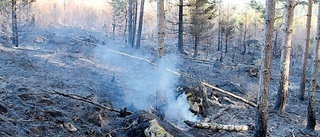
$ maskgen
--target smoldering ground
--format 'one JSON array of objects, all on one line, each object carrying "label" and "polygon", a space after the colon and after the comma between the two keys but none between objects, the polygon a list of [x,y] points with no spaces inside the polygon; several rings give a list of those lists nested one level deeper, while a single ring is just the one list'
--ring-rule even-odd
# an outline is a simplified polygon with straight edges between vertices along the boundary
[{"label": "smoldering ground", "polygon": [[[142,59],[133,58],[122,54],[112,52],[106,48],[112,48],[108,45],[104,47],[99,47],[99,46],[95,49],[96,57],[100,59],[104,63],[110,65],[114,67],[118,70],[115,75],[117,82],[123,83],[124,91],[123,101],[126,102],[120,106],[127,107],[132,106],[128,108],[134,111],[135,110],[147,110],[151,108],[161,111],[165,119],[171,120],[177,122],[182,122],[185,120],[196,121],[198,117],[189,111],[189,106],[185,94],[179,95],[181,96],[176,96],[176,90],[178,82],[180,76],[167,70],[177,70],[177,65],[180,60],[180,58],[174,54],[170,54],[163,57],[154,61],[155,66],[143,59],[150,59],[155,58],[150,54],[146,54],[134,53],[134,56]],[[112,50],[118,51],[122,49],[115,49],[113,46]]]}]

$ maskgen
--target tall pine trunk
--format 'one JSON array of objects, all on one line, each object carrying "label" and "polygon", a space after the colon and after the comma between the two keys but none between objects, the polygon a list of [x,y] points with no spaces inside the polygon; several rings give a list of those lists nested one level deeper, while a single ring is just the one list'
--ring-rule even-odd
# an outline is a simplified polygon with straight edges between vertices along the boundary
[{"label": "tall pine trunk", "polygon": [[164,46],[165,26],[164,21],[165,17],[164,12],[164,0],[157,0],[157,24],[158,40],[158,50],[159,58],[163,57],[164,55]]},{"label": "tall pine trunk", "polygon": [[269,87],[271,71],[271,60],[272,62],[271,55],[272,39],[274,26],[275,6],[275,0],[266,0],[265,22],[264,27],[264,45],[262,46],[261,53],[261,59],[262,61],[260,74],[259,85],[258,107],[256,111],[256,120],[254,132],[254,136],[257,137],[265,137],[267,133],[268,108],[268,101]]},{"label": "tall pine trunk", "polygon": [[128,46],[126,47],[132,47],[133,39],[133,0],[128,0],[128,23],[127,21],[128,29],[128,41],[126,45]]},{"label": "tall pine trunk", "polygon": [[289,81],[290,61],[290,54],[292,46],[292,41],[293,27],[293,14],[295,4],[295,0],[286,0],[286,7],[284,16],[285,14],[285,26],[283,30],[284,36],[283,35],[282,48],[281,56],[280,75],[279,86],[277,96],[277,100],[274,109],[280,113],[282,115],[285,111],[286,104],[289,85]]},{"label": "tall pine trunk", "polygon": [[141,0],[140,5],[140,12],[138,25],[138,29],[136,43],[136,47],[134,48],[139,49],[140,47],[141,35],[142,31],[143,21],[144,8],[144,4],[145,0]]},{"label": "tall pine trunk", "polygon": [[312,5],[313,1],[312,0],[308,0],[308,7],[307,22],[306,26],[307,30],[306,38],[305,41],[306,39],[306,44],[304,49],[303,64],[301,80],[300,89],[300,95],[299,99],[302,100],[304,100],[305,91],[306,79],[306,70],[308,55],[309,44],[310,38],[311,19],[312,15]]},{"label": "tall pine trunk", "polygon": [[311,92],[309,92],[309,102],[308,107],[307,124],[306,129],[310,131],[314,131],[315,130],[316,120],[316,90],[318,77],[318,73],[320,60],[320,23],[320,0],[318,3],[318,14],[317,19],[318,19],[317,23],[317,27],[316,44],[316,51],[314,60],[314,64],[313,69],[311,83]]},{"label": "tall pine trunk", "polygon": [[12,7],[12,44],[16,47],[18,47],[19,43],[18,45],[18,28],[17,24],[18,26],[17,19],[17,5],[16,0],[15,0],[10,1],[12,2],[11,9]]},{"label": "tall pine trunk", "polygon": [[180,53],[184,53],[183,44],[183,0],[179,0],[179,14],[178,25],[179,23],[178,28],[178,50]]}]

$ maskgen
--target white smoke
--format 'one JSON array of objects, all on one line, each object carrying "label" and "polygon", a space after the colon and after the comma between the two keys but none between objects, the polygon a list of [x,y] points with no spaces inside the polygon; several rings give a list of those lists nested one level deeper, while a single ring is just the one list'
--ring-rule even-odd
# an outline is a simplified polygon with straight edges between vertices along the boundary
[{"label": "white smoke", "polygon": [[[174,54],[167,55],[157,61],[157,67],[156,67],[145,61],[135,59],[115,53],[106,50],[99,48],[96,52],[99,58],[103,60],[106,65],[111,65],[120,68],[117,75],[124,86],[126,87],[124,93],[123,99],[127,105],[132,105],[136,108],[140,110],[148,110],[151,106],[155,108],[165,105],[163,108],[164,112],[164,117],[169,120],[177,121],[181,121],[185,120],[194,121],[198,119],[194,114],[189,111],[189,106],[186,99],[186,95],[183,94],[176,98],[176,89],[178,82],[180,76],[166,70],[173,70],[177,70],[177,65],[180,61],[179,56],[173,55]],[[149,55],[140,55],[135,53],[135,56],[137,56],[148,59],[153,56]]]}]

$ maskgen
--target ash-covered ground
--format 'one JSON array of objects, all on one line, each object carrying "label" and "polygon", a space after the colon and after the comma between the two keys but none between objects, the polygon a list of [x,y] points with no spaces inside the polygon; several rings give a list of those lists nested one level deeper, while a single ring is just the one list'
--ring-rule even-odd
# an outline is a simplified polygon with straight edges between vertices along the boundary
[{"label": "ash-covered ground", "polygon": [[[1,94],[0,109],[0,136],[133,136],[144,135],[139,133],[150,125],[145,119],[159,119],[167,130],[176,136],[253,136],[253,130],[237,132],[233,131],[200,129],[185,125],[183,121],[188,120],[200,122],[206,120],[215,123],[231,125],[254,125],[255,117],[255,108],[233,98],[207,88],[205,95],[208,100],[208,107],[205,116],[198,116],[189,111],[186,96],[177,96],[176,89],[180,86],[199,88],[198,91],[203,91],[198,81],[203,81],[243,97],[249,101],[256,102],[259,78],[252,75],[250,69],[259,67],[254,61],[260,58],[257,50],[255,54],[239,55],[233,62],[226,56],[224,62],[218,62],[215,57],[207,59],[201,56],[197,59],[192,59],[190,55],[175,54],[175,46],[168,47],[168,56],[161,60],[156,59],[157,53],[155,45],[144,41],[140,50],[126,49],[123,43],[106,38],[98,33],[69,28],[67,29],[43,30],[36,30],[26,37],[21,38],[21,45],[17,48],[4,44],[0,44],[0,90]],[[291,70],[291,81],[286,113],[283,117],[275,113],[269,113],[268,132],[269,136],[319,136],[319,126],[313,134],[302,131],[306,124],[307,101],[300,101],[298,98],[301,62],[297,59]],[[279,59],[274,59],[272,77],[270,89],[270,110],[272,110],[278,85],[278,65]],[[110,111],[89,103],[56,94],[54,91],[60,92],[117,110],[127,109],[134,114],[123,117],[118,112]],[[149,110],[163,111],[164,119],[150,113]],[[186,74],[187,78],[173,74],[167,69]],[[218,111],[230,106],[221,116],[215,117]],[[165,104],[164,110],[160,107],[161,103]]]}]

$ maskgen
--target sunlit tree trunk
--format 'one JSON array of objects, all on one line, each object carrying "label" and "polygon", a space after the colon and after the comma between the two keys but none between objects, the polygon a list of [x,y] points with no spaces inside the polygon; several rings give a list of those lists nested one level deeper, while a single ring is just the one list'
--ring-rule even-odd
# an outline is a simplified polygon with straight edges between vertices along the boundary
[{"label": "sunlit tree trunk", "polygon": [[309,102],[308,107],[307,124],[306,129],[310,131],[314,131],[315,130],[316,120],[316,91],[318,76],[319,67],[320,59],[320,53],[319,55],[320,49],[320,11],[320,0],[318,3],[318,15],[317,19],[318,19],[317,23],[317,27],[316,44],[316,51],[314,60],[314,64],[313,69],[311,83],[311,90],[309,93]]},{"label": "sunlit tree trunk", "polygon": [[144,4],[145,0],[141,0],[140,5],[140,12],[138,25],[138,29],[136,43],[136,49],[139,49],[140,47],[141,36],[143,23],[144,6]]},{"label": "sunlit tree trunk", "polygon": [[290,54],[292,46],[292,41],[293,27],[293,13],[295,4],[295,0],[286,0],[286,7],[284,16],[285,20],[285,26],[283,30],[284,36],[283,35],[282,48],[281,56],[280,75],[279,86],[277,96],[277,100],[274,109],[280,113],[283,114],[285,111],[286,104],[289,85],[289,80],[290,60]]},{"label": "sunlit tree trunk", "polygon": [[265,20],[264,29],[264,42],[261,51],[261,58],[262,62],[260,72],[259,86],[258,107],[256,111],[256,120],[254,132],[254,136],[257,137],[265,137],[267,133],[268,108],[268,101],[269,87],[271,71],[271,62],[272,60],[271,55],[272,39],[274,26],[275,6],[275,0],[266,0]]},{"label": "sunlit tree trunk", "polygon": [[306,35],[306,44],[304,49],[303,64],[301,80],[300,87],[300,100],[304,100],[305,91],[306,79],[306,70],[308,55],[309,44],[310,38],[311,19],[312,15],[312,5],[313,1],[312,0],[308,0],[308,7],[307,22],[306,26],[307,30]]},{"label": "sunlit tree trunk", "polygon": [[164,55],[164,41],[165,31],[164,33],[165,28],[164,19],[165,19],[164,10],[164,0],[157,0],[157,24],[158,40],[158,46],[159,58],[163,57]]},{"label": "sunlit tree trunk", "polygon": [[17,21],[17,4],[16,0],[12,0],[11,3],[12,1],[11,9],[12,7],[12,44],[16,47],[18,47],[18,28],[17,24],[18,26]]},{"label": "sunlit tree trunk", "polygon": [[179,19],[178,34],[178,50],[180,53],[184,53],[183,44],[183,0],[179,0],[179,17],[178,21]]}]

